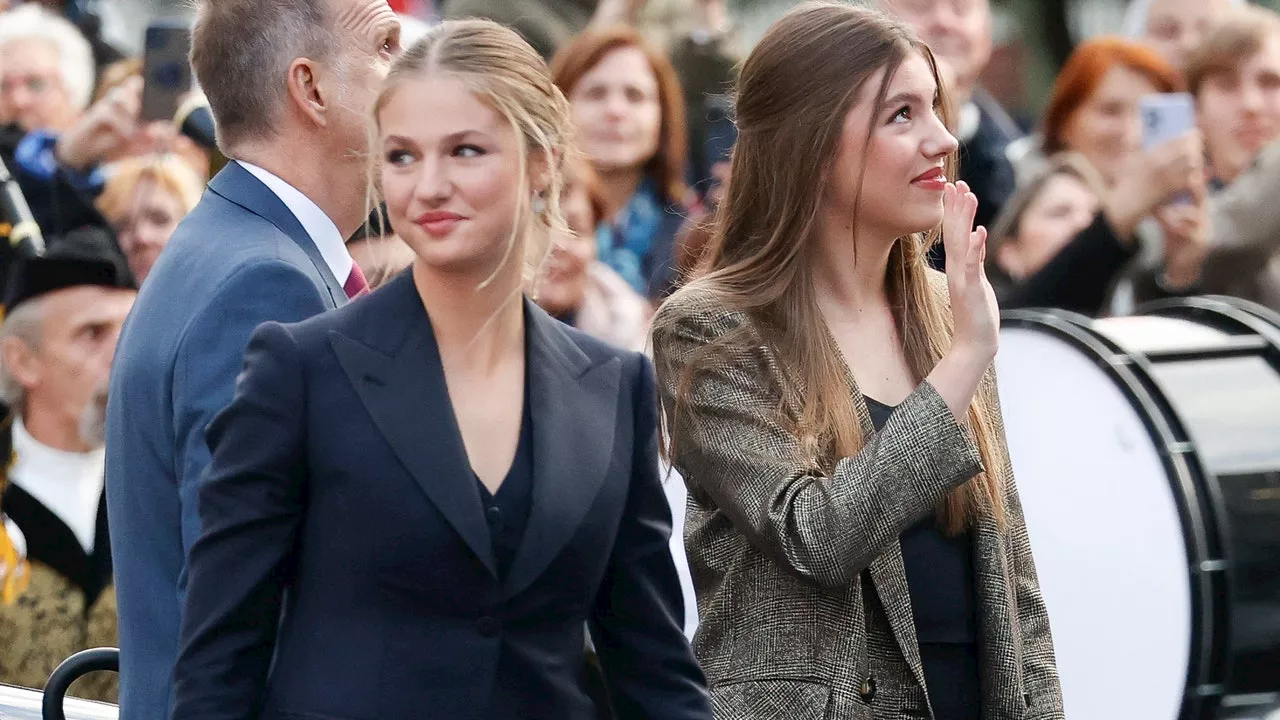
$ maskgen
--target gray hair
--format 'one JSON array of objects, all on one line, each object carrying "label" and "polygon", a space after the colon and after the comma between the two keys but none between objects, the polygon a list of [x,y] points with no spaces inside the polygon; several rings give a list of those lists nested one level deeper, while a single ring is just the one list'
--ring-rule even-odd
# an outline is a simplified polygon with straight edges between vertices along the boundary
[{"label": "gray hair", "polygon": [[226,154],[241,142],[270,139],[275,136],[286,95],[282,86],[291,63],[298,58],[328,59],[336,50],[327,0],[200,0],[193,29],[190,60],[195,76],[208,100],[214,116],[219,147]]},{"label": "gray hair", "polygon": [[54,48],[58,58],[58,65],[63,85],[70,101],[76,109],[82,110],[90,104],[96,79],[96,68],[91,46],[76,26],[64,18],[36,4],[23,4],[12,10],[0,15],[0,48],[17,41],[36,40],[46,42]]},{"label": "gray hair", "polygon": [[[0,327],[0,344],[11,338],[20,340],[32,349],[39,349],[43,339],[43,301],[38,297],[29,300],[8,313]],[[11,410],[21,416],[25,415],[27,395],[26,388],[22,386],[12,374],[2,354],[0,354],[0,398]]]},{"label": "gray hair", "polygon": [[[1132,0],[1127,8],[1123,17],[1122,26],[1124,36],[1132,40],[1139,41],[1145,39],[1147,32],[1147,25],[1151,6],[1155,0]],[[1230,4],[1235,7],[1246,5],[1246,0],[1230,0]]]}]

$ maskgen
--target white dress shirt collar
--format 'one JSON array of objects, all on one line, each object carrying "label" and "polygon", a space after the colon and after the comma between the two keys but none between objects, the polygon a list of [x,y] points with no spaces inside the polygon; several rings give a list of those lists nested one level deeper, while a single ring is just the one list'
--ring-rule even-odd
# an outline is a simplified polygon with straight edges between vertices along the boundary
[{"label": "white dress shirt collar", "polygon": [[345,284],[353,266],[353,260],[346,247],[345,241],[332,219],[308,197],[288,183],[265,169],[244,161],[236,161],[272,191],[285,205],[300,223],[318,249],[326,264],[340,283]]}]

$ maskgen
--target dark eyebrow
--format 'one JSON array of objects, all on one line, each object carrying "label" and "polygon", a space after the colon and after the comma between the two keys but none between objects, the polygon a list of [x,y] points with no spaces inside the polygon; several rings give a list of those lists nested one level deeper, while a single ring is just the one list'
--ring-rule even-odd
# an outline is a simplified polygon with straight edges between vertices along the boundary
[{"label": "dark eyebrow", "polygon": [[885,103],[888,106],[897,106],[901,104],[910,104],[923,105],[923,100],[922,96],[914,92],[902,92],[894,95],[886,100]]}]

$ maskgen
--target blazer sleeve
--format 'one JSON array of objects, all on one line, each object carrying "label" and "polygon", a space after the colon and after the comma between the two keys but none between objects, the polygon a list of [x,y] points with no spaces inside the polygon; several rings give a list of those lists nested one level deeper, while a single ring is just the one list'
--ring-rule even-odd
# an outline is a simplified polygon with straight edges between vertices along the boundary
[{"label": "blazer sleeve", "polygon": [[1029,537],[1015,481],[1004,428],[995,373],[991,371],[984,380],[983,389],[998,422],[997,436],[1004,461],[1007,533],[1010,550],[1012,581],[1022,639],[1023,678],[1029,707],[1027,718],[1037,720],[1064,720],[1064,707],[1047,609],[1041,592]]},{"label": "blazer sleeve", "polygon": [[[176,448],[175,464],[178,471],[178,490],[181,509],[181,531],[184,553],[189,553],[200,532],[197,496],[200,478],[211,460],[205,430],[215,415],[231,401],[244,359],[246,346],[255,328],[266,321],[295,322],[318,314],[327,308],[326,299],[312,280],[301,270],[286,262],[278,260],[247,266],[230,277],[188,327],[181,342],[175,366],[173,395]],[[180,607],[184,600],[188,575],[183,569],[176,590]]]},{"label": "blazer sleeve", "polygon": [[247,351],[244,370],[231,403],[208,427],[211,462],[198,494],[203,531],[188,557],[189,585],[183,616],[179,654],[174,671],[174,720],[240,720],[257,716],[263,697],[286,581],[292,575],[289,563],[305,504],[305,413],[304,382],[298,349],[286,328],[270,322],[254,333]]},{"label": "blazer sleeve", "polygon": [[625,508],[607,572],[593,608],[591,630],[618,720],[642,720],[650,718],[712,719],[705,678],[683,633],[683,594],[669,544],[673,524],[658,465],[656,393],[650,362],[641,355],[639,360],[633,400],[635,422],[631,480]]},{"label": "blazer sleeve", "polygon": [[[799,575],[827,588],[844,588],[912,524],[932,511],[945,494],[982,470],[976,445],[932,386],[923,381],[897,409],[881,432],[869,436],[861,452],[838,461],[830,475],[816,471],[817,461],[803,456],[800,440],[781,423],[782,391],[774,359],[764,346],[727,352],[686,379],[686,368],[710,343],[744,331],[744,316],[702,307],[683,312],[668,305],[655,325],[654,350],[661,398],[669,428],[672,460],[690,486],[691,495],[708,498],[756,548]],[[688,380],[688,397],[676,397]]]}]

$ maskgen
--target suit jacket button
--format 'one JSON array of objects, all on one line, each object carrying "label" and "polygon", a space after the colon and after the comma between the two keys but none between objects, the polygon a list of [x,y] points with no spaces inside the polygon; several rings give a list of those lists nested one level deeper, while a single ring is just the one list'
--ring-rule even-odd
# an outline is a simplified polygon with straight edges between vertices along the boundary
[{"label": "suit jacket button", "polygon": [[477,622],[477,629],[481,636],[487,638],[495,637],[498,633],[499,629],[499,624],[498,620],[492,617],[487,616],[480,618]]},{"label": "suit jacket button", "polygon": [[864,681],[860,689],[860,695],[863,701],[870,704],[873,701],[876,694],[876,682],[874,676],[868,676]]}]

